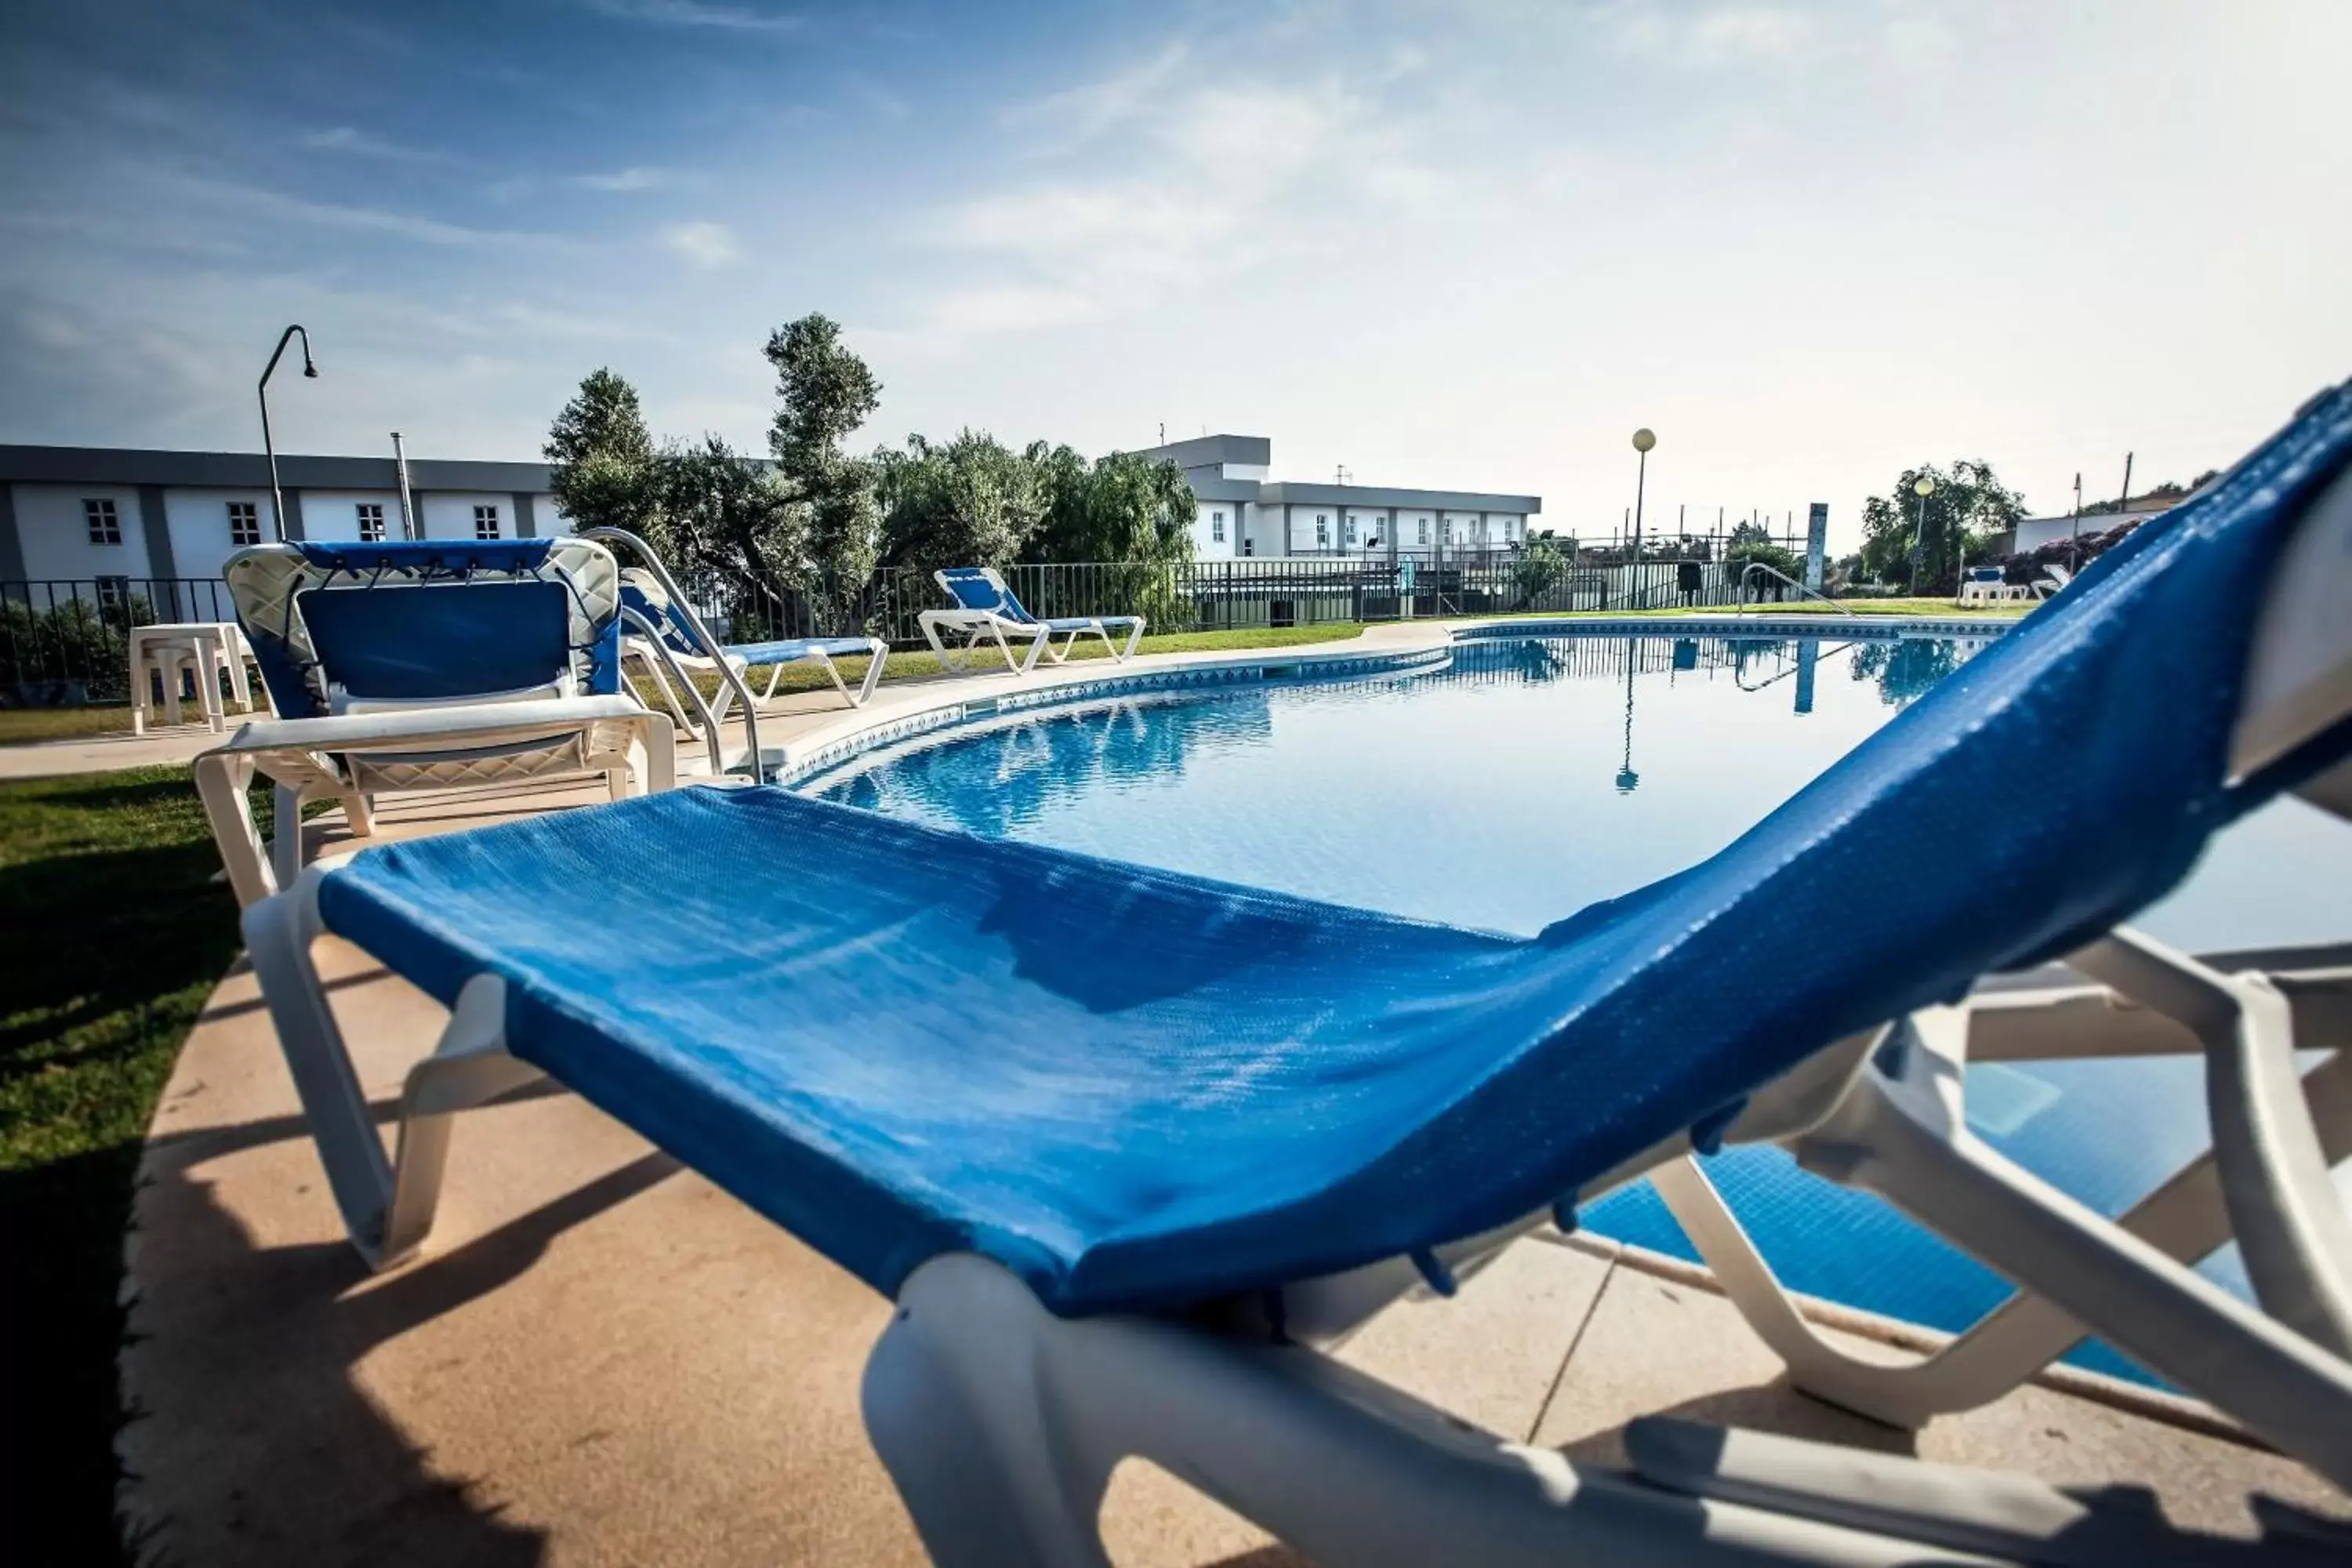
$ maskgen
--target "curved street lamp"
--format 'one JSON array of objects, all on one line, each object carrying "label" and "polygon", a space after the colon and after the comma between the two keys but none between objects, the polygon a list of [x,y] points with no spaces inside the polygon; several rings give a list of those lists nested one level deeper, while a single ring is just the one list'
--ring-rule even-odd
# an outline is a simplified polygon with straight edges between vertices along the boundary
[{"label": "curved street lamp", "polygon": [[299,324],[291,324],[285,329],[257,384],[262,427],[273,499],[273,523],[278,540],[282,542],[286,537],[283,500],[270,426],[267,396],[267,386],[289,341],[298,335],[301,337],[305,378],[316,379],[319,374],[312,359],[307,331]]},{"label": "curved street lamp", "polygon": [[1924,555],[1924,519],[1927,501],[1937,488],[1931,478],[1922,473],[1912,487],[1918,500],[1915,527],[1915,539],[1909,559],[1910,572],[1908,590],[1916,595],[1917,575]]}]

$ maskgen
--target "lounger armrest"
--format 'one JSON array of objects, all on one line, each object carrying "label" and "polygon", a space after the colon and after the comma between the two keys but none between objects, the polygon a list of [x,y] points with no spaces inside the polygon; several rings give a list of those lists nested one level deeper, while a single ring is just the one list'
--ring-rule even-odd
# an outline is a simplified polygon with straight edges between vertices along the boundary
[{"label": "lounger armrest", "polygon": [[589,697],[485,703],[457,707],[394,710],[319,718],[261,721],[245,724],[226,744],[206,754],[246,754],[286,750],[342,752],[412,746],[421,742],[465,741],[481,744],[500,737],[539,734],[604,721],[634,721],[649,717],[647,710],[629,696],[608,694]]}]

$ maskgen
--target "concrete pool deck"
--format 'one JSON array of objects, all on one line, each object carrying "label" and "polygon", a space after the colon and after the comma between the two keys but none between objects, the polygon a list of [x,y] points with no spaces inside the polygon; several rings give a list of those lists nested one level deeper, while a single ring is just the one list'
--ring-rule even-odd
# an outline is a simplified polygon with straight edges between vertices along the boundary
[{"label": "concrete pool deck", "polygon": [[[132,1337],[124,1352],[126,1512],[163,1557],[191,1563],[919,1563],[923,1554],[858,1420],[857,1381],[889,1305],[861,1284],[568,1092],[532,1090],[459,1120],[438,1226],[421,1260],[372,1278],[345,1243],[251,974],[239,963],[212,996],[158,1105],[126,1253]],[[2112,1403],[2091,1383],[2031,1385],[1985,1409],[1901,1434],[1790,1391],[1770,1355],[1702,1277],[1585,1240],[1538,1234],[1514,1246],[1448,1302],[1409,1297],[1368,1325],[1342,1358],[1472,1423],[1600,1465],[1616,1462],[1625,1420],[1661,1412],[2031,1473],[2064,1487],[2147,1489],[2176,1524],[2245,1534],[2257,1492],[2332,1514],[2352,1503],[2295,1465],[2201,1420],[2168,1420],[2162,1401]],[[1129,1564],[1292,1562],[1262,1534],[1149,1467],[1129,1466],[1115,1482],[1103,1523],[1113,1559]],[[388,1109],[404,1070],[438,1036],[442,1010],[356,951],[330,941],[321,963],[372,1100]],[[1105,676],[1099,660],[1022,682],[1002,675],[889,685],[856,716],[812,693],[763,724],[763,741],[794,754],[940,709]],[[546,786],[388,803],[378,820],[383,837],[432,833],[602,797],[595,787]],[[1297,664],[1434,646],[1444,629],[1425,623],[1338,645],[1153,658],[1151,671],[1223,663]],[[331,815],[311,826],[331,850],[344,836]],[[1875,1339],[1846,1338],[1858,1353],[1901,1354]]]}]

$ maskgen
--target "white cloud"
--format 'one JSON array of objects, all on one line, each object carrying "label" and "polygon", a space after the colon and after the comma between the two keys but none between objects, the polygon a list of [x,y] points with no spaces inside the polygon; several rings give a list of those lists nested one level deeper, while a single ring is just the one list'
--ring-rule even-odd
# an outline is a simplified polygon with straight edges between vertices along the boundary
[{"label": "white cloud", "polygon": [[734,233],[726,225],[709,221],[698,221],[674,226],[663,231],[662,239],[671,248],[698,268],[714,269],[730,266],[742,258]]},{"label": "white cloud", "polygon": [[569,183],[580,188],[610,193],[634,193],[663,188],[675,183],[676,177],[670,171],[643,166],[631,166],[614,171],[582,174],[572,177]]},{"label": "white cloud", "polygon": [[1670,11],[1648,7],[1617,12],[1610,29],[1619,46],[1628,52],[1672,65],[1712,68],[1731,66],[1792,63],[1814,49],[1820,38],[1819,23],[1814,16],[1790,8],[1759,5],[1731,5],[1694,11]]},{"label": "white cloud", "polygon": [[797,14],[768,11],[740,5],[711,3],[708,0],[589,0],[589,8],[614,18],[664,25],[744,32],[794,32],[804,26],[806,18]]},{"label": "white cloud", "polygon": [[299,144],[307,149],[394,162],[426,163],[442,163],[455,161],[454,155],[441,150],[411,146],[385,139],[347,125],[308,132],[299,138]]},{"label": "white cloud", "polygon": [[1008,125],[1037,128],[1052,136],[1056,149],[1064,151],[1147,115],[1168,91],[1191,57],[1188,45],[1177,40],[1141,64],[1097,80],[1012,107],[1002,117]]}]

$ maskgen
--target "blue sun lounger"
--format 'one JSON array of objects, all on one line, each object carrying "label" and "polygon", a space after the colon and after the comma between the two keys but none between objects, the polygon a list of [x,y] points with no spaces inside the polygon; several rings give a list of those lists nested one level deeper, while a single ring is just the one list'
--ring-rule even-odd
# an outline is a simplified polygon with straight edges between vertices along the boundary
[{"label": "blue sun lounger", "polygon": [[[2352,1480],[2352,1237],[2326,1174],[2352,1137],[2345,1050],[2301,1079],[2297,1049],[2344,1045],[2346,950],[2192,960],[2118,924],[2177,884],[2217,829],[2285,789],[2352,817],[2352,387],[2326,394],[2214,488],[2140,532],[1717,857],[1523,940],[1415,921],[1012,842],[981,841],[765,788],[681,792],[368,851],[247,913],[254,963],[352,1240],[378,1265],[410,1255],[427,1235],[453,1110],[549,1073],[897,1300],[866,1373],[866,1425],[931,1552],[944,1563],[1102,1564],[1094,1518],[1114,1464],[1144,1456],[1325,1563],[1913,1563],[1939,1552],[2084,1561],[2083,1504],[2036,1483],[1666,1422],[1629,1430],[1638,1482],[1464,1428],[1319,1352],[1406,1288],[1450,1292],[1456,1271],[1548,1217],[1650,1173],[1803,1386],[1899,1420],[1995,1396],[2092,1331],[2343,1486]],[[1879,1194],[2012,1279],[2020,1295],[1940,1355],[1907,1368],[1848,1363],[1794,1318],[1690,1156],[1758,1139],[1783,1142],[1809,1170]],[[1967,1131],[1962,1069],[1971,1058],[2195,1051],[2207,1058],[2217,1148],[2121,1220],[2107,1220],[2013,1166]],[[444,1041],[407,1080],[396,1159],[386,1157],[309,954],[328,931],[355,943],[454,1009]],[[2234,1232],[2260,1305],[2232,1298],[2184,1265]],[[2138,1537],[2114,1560],[2152,1560],[2162,1528],[2142,1513],[2111,1525]],[[1985,848],[1961,868],[1942,848],[1960,831]],[[679,881],[688,859],[728,873]]]},{"label": "blue sun lounger", "polygon": [[[970,669],[970,655],[985,638],[992,640],[1014,673],[1028,674],[1044,652],[1057,663],[1065,661],[1080,636],[1090,633],[1100,637],[1114,661],[1123,661],[1134,654],[1146,626],[1144,617],[1133,616],[1078,616],[1041,619],[1032,615],[992,567],[949,568],[933,573],[936,583],[955,602],[955,608],[925,610],[918,616],[919,625],[944,668]],[[942,631],[965,637],[962,648],[951,652],[940,635]],[[1026,656],[1016,659],[1007,639],[1028,641]],[[1110,628],[1125,628],[1127,635],[1123,648],[1110,637]],[[1065,639],[1057,647],[1053,641],[1057,635]]]},{"label": "blue sun lounger", "polygon": [[[794,663],[814,663],[826,674],[848,707],[858,708],[870,699],[883,674],[888,646],[879,638],[864,636],[784,638],[741,644],[722,644],[709,637],[706,627],[682,612],[658,577],[644,568],[623,569],[623,602],[632,613],[623,645],[624,660],[656,684],[680,726],[690,721],[671,685],[678,671],[714,672],[730,666],[741,678],[761,667],[770,670],[766,686],[755,700],[772,700],[784,668]],[[835,658],[865,656],[869,661],[860,686],[854,690],[845,682]],[[711,721],[723,724],[734,695],[732,682],[720,681]]]}]

